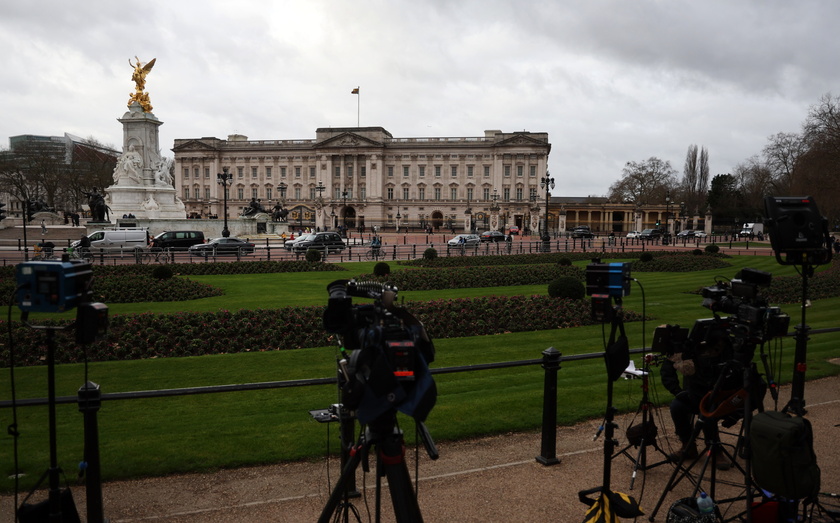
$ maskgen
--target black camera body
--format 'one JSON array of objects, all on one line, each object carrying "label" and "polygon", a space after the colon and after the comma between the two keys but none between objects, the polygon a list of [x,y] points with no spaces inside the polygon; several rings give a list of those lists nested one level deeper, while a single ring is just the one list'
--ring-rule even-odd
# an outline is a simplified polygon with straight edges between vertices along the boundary
[{"label": "black camera body", "polygon": [[[356,415],[362,423],[368,423],[391,410],[396,409],[423,422],[436,402],[436,388],[427,365],[434,361],[435,349],[422,324],[405,309],[394,305],[398,290],[391,285],[374,282],[357,282],[353,280],[338,280],[328,285],[329,299],[323,317],[325,331],[338,335],[343,346],[342,351],[351,350],[349,357],[342,363],[343,375],[342,389],[344,394],[343,404],[349,409],[356,411]],[[372,298],[374,303],[353,305],[352,297]]]},{"label": "black camera body", "polygon": [[734,279],[728,283],[719,281],[713,286],[703,288],[701,292],[703,298],[703,306],[717,314],[722,313],[731,315],[730,319],[734,324],[741,325],[748,329],[745,335],[757,342],[768,341],[773,338],[786,336],[789,328],[790,318],[777,307],[769,307],[766,300],[759,292],[759,287],[768,287],[772,281],[772,274],[747,267],[740,271],[740,278]]}]

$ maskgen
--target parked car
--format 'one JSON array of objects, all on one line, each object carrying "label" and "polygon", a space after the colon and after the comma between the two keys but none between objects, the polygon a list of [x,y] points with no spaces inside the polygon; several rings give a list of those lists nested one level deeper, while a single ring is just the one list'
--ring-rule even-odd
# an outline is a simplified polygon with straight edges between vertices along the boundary
[{"label": "parked car", "polygon": [[230,255],[240,254],[244,255],[253,253],[255,249],[255,244],[235,237],[222,238],[213,238],[206,243],[194,245],[189,248],[189,254],[197,256]]},{"label": "parked car", "polygon": [[689,229],[685,229],[677,233],[676,236],[677,239],[688,238],[693,238],[695,234],[694,230]]},{"label": "parked car", "polygon": [[456,247],[461,245],[472,246],[477,246],[481,241],[480,236],[473,234],[459,234],[453,238],[448,241],[448,247]]},{"label": "parked car", "polygon": [[293,252],[304,252],[309,249],[315,249],[323,251],[327,253],[334,252],[341,252],[347,247],[340,235],[336,232],[320,232],[318,233],[313,233],[303,236],[292,244],[290,250]]},{"label": "parked car", "polygon": [[283,246],[287,251],[291,251],[296,243],[304,239],[309,235],[305,234],[302,234],[292,239],[289,239],[284,242]]},{"label": "parked car", "polygon": [[509,229],[509,234],[512,235],[516,235],[520,234],[520,228],[517,226],[511,226]]},{"label": "parked car", "polygon": [[506,236],[503,232],[492,230],[494,231],[487,231],[483,232],[480,236],[480,241],[485,242],[501,242],[505,241]]},{"label": "parked car", "polygon": [[572,230],[571,235],[572,238],[594,238],[595,236],[590,229],[589,226],[577,226]]},{"label": "parked car", "polygon": [[194,245],[205,243],[205,237],[203,231],[197,231],[191,230],[189,231],[169,231],[160,233],[151,240],[149,247],[153,249],[172,249],[185,250]]},{"label": "parked car", "polygon": [[663,236],[661,229],[645,229],[640,234],[639,238],[645,240],[652,240],[660,238]]},{"label": "parked car", "polygon": [[[149,241],[148,231],[141,229],[125,228],[127,229],[120,229],[96,231],[87,236],[90,241],[90,248],[92,252],[97,252],[101,249],[108,251],[129,251],[144,250],[148,247]],[[75,249],[80,247],[81,241],[76,239],[70,246]]]},{"label": "parked car", "polygon": [[626,234],[626,238],[632,239],[637,238],[639,238],[641,234],[639,231],[633,230],[631,231],[630,231]]}]

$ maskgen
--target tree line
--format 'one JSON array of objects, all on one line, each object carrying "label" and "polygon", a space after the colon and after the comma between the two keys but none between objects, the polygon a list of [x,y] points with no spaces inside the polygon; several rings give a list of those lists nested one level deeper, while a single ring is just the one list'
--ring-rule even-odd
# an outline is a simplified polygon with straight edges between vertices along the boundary
[{"label": "tree line", "polygon": [[112,147],[103,145],[93,138],[80,141],[71,140],[35,139],[21,140],[10,149],[0,151],[0,182],[11,199],[21,202],[24,209],[26,200],[37,201],[58,212],[81,212],[88,198],[82,194],[94,187],[104,188],[113,184],[113,173],[119,153]]},{"label": "tree line", "polygon": [[738,222],[759,221],[764,213],[764,197],[769,196],[815,196],[820,212],[827,217],[831,231],[840,230],[840,120],[840,96],[822,95],[818,102],[810,107],[799,133],[781,132],[769,137],[762,151],[738,164],[731,173],[719,174],[709,180],[709,154],[705,147],[689,145],[681,178],[669,162],[653,157],[640,162],[630,161],[623,168],[621,178],[610,186],[609,199],[641,205],[664,203],[667,198],[676,203],[678,213],[680,202],[689,216],[704,215],[707,209],[711,210],[715,223],[736,227]]}]

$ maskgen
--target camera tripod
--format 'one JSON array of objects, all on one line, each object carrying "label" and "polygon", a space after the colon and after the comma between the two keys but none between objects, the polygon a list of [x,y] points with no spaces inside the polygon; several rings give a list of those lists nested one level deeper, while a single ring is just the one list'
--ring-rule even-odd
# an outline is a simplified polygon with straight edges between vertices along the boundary
[{"label": "camera tripod", "polygon": [[[615,458],[623,453],[634,463],[629,488],[633,489],[638,470],[645,471],[669,462],[667,455],[656,443],[657,430],[653,417],[654,404],[649,399],[649,387],[650,355],[645,355],[642,373],[642,397],[635,415],[642,414],[641,435],[637,438],[631,438],[628,433],[628,444],[611,457]],[[663,460],[651,464],[647,463],[647,446],[650,446],[664,456]],[[630,455],[631,447],[639,447],[635,457]]]},{"label": "camera tripod", "polygon": [[[722,521],[720,505],[746,500],[746,510],[731,520],[745,515],[747,521],[751,521],[752,503],[754,495],[752,485],[749,452],[746,452],[746,463],[744,468],[735,459],[738,450],[729,451],[726,444],[722,443],[719,436],[711,441],[707,441],[703,450],[687,467],[678,462],[648,521],[653,521],[668,494],[686,477],[694,486],[690,498],[697,497],[708,469],[710,470],[707,493],[715,502],[716,518]],[[722,460],[729,463],[743,475],[745,495],[721,500],[716,497],[717,477],[717,466]],[[738,447],[749,438],[749,428],[752,417],[752,395],[756,373],[754,364],[743,365],[743,389],[746,393],[738,410],[743,414],[742,427],[743,434],[739,437]],[[697,418],[688,444],[693,446],[705,423],[718,423],[718,417],[703,412],[703,406]],[[715,398],[721,391],[721,385],[727,369],[723,369],[711,393],[706,397]],[[696,477],[692,477],[691,470],[702,461],[702,465]],[[735,361],[729,361],[726,366],[742,365]],[[735,394],[725,402],[733,401]]]},{"label": "camera tripod", "polygon": [[[403,434],[396,425],[396,411],[391,410],[369,424],[350,452],[350,456],[319,518],[319,523],[329,523],[338,508],[347,512],[346,485],[354,479],[357,468],[361,462],[364,470],[368,470],[367,457],[372,446],[376,449],[376,522],[380,521],[381,491],[381,477],[386,476],[397,523],[422,523],[423,520],[405,461],[405,451]],[[343,499],[345,506],[340,506]]]}]

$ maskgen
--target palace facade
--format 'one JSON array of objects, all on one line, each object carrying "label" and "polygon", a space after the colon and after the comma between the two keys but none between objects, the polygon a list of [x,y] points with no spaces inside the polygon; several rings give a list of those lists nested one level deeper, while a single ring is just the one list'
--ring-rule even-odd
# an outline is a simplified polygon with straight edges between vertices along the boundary
[{"label": "palace facade", "polygon": [[[660,226],[675,232],[681,228],[705,228],[701,217],[680,216],[680,210],[674,203],[639,207],[602,198],[548,197],[542,180],[549,176],[547,163],[551,147],[547,133],[487,131],[480,137],[395,138],[383,127],[317,128],[315,139],[269,140],[253,141],[242,135],[231,135],[225,140],[213,137],[175,140],[174,185],[191,218],[210,218],[222,216],[224,203],[223,185],[217,181],[219,173],[228,172],[228,217],[237,217],[254,202],[270,213],[281,208],[288,211],[286,218],[293,227],[325,229],[371,227],[412,230],[430,227],[465,231],[504,230],[514,225],[525,231],[540,232],[545,226],[548,206],[548,232],[558,234],[579,225],[589,225],[595,233],[622,232]],[[562,189],[562,176],[554,176],[557,186]]]},{"label": "palace facade", "polygon": [[540,189],[540,181],[546,174],[550,146],[547,133],[486,131],[481,137],[395,138],[382,127],[318,128],[314,139],[252,141],[241,135],[230,135],[227,140],[215,138],[175,139],[175,186],[191,217],[221,216],[224,192],[216,177],[226,168],[233,177],[228,196],[228,214],[235,217],[255,199],[268,212],[280,205],[289,211],[288,222],[306,227],[380,227],[397,228],[450,227],[462,230],[471,226],[477,229],[502,228],[512,225],[535,228],[544,207],[544,191]]}]

